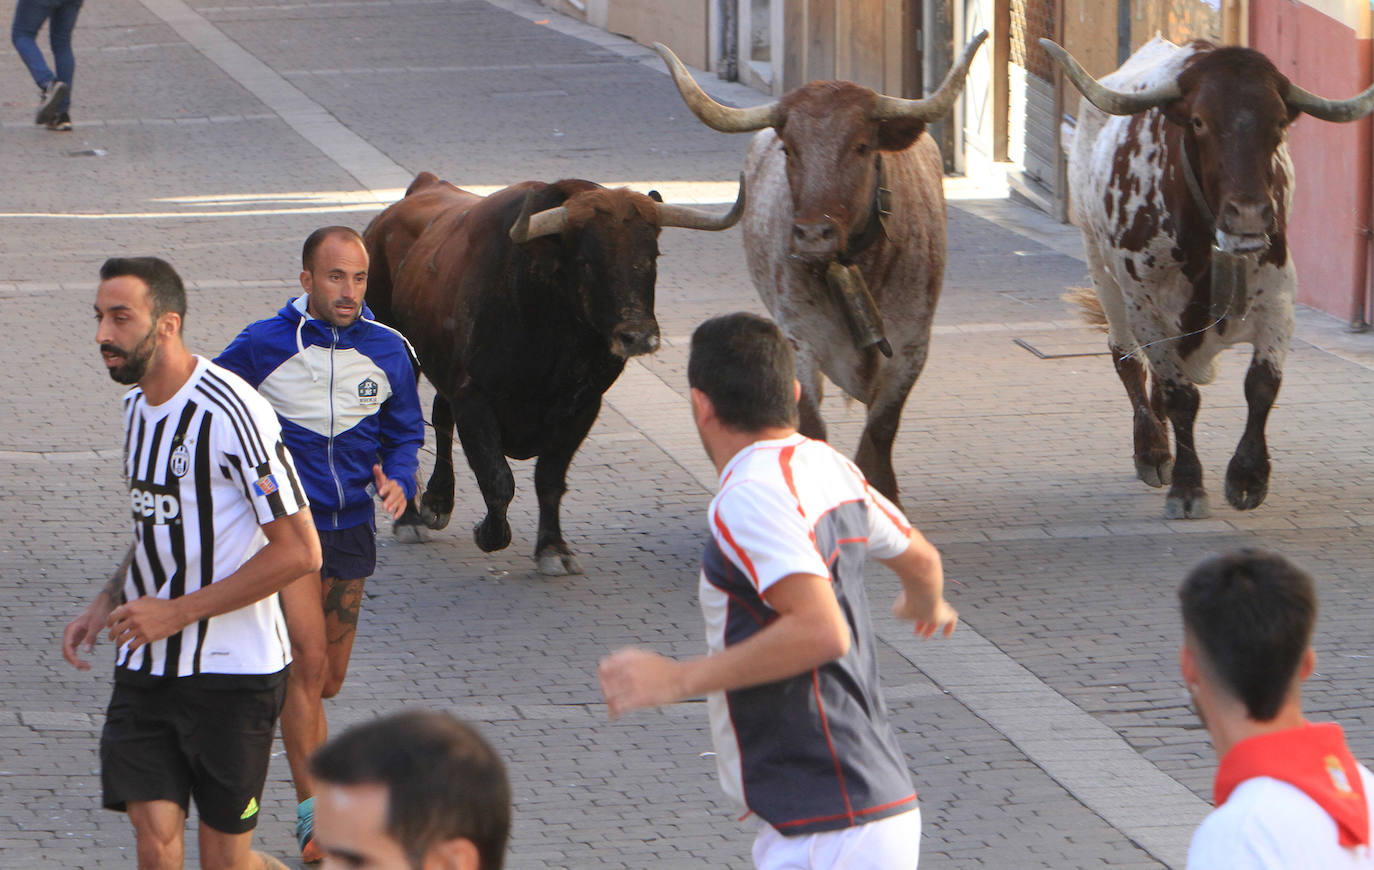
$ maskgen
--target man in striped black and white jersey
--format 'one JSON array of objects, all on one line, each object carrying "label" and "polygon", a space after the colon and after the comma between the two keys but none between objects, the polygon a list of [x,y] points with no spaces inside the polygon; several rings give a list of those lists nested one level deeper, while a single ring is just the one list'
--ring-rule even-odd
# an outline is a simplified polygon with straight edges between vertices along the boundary
[{"label": "man in striped black and white jersey", "polygon": [[253,389],[236,376],[189,352],[181,336],[186,304],[183,283],[169,264],[153,257],[107,259],[96,295],[97,343],[113,380],[136,385],[124,398],[124,461],[135,538],[122,564],[86,610],[65,628],[63,654],[76,668],[89,669],[79,650],[90,650],[104,628],[117,646],[115,684],[101,739],[103,802],[107,808],[126,811],[136,831],[139,870],[182,867],[184,826],[191,797],[200,815],[199,843],[202,868],[280,868],[281,862],[250,849],[277,719],[283,702],[290,647],[276,591],[321,563],[318,539],[273,409]]},{"label": "man in striped black and white jersey", "polygon": [[744,313],[711,319],[693,334],[688,372],[693,417],[707,452],[720,474],[720,489],[709,508],[710,541],[705,549],[699,586],[709,654],[683,662],[637,648],[621,649],[600,663],[601,685],[611,716],[707,694],[721,783],[728,794],[761,820],[752,853],[759,868],[916,868],[919,851],[920,815],[907,763],[886,715],[862,574],[870,554],[896,572],[903,583],[893,614],[913,622],[920,637],[953,631],[958,615],[944,598],[940,555],[894,505],[870,487],[855,465],[824,443],[796,432],[798,388],[790,344],[767,319]]}]

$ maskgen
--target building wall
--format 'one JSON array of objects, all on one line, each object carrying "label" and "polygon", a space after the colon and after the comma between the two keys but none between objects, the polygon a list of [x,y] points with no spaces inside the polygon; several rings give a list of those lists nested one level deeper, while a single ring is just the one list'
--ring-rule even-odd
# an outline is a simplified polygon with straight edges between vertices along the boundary
[{"label": "building wall", "polygon": [[[1299,275],[1299,301],[1349,320],[1366,322],[1371,186],[1371,120],[1336,125],[1303,116],[1291,126],[1289,140],[1297,176],[1289,242]],[[1348,98],[1371,83],[1370,5],[1367,0],[1342,0],[1309,4],[1283,0],[1251,0],[1250,46],[1266,54],[1290,80],[1309,91],[1331,98]]]},{"label": "building wall", "polygon": [[685,63],[701,68],[708,68],[708,0],[606,0],[607,18],[605,28],[611,32],[627,35],[641,43],[650,45],[657,41],[669,45]]},{"label": "building wall", "polygon": [[1005,158],[1020,168],[1018,190],[1024,191],[1023,185],[1034,185],[1047,200],[1054,198],[1057,182],[1057,161],[1058,157],[1053,63],[1037,42],[1041,37],[1055,39],[1057,29],[1055,3],[1051,0],[1010,0],[1008,17],[1008,80],[1009,102]]},{"label": "building wall", "polygon": [[1130,46],[1133,51],[1148,42],[1157,33],[1174,42],[1181,43],[1195,39],[1203,39],[1214,42],[1220,42],[1222,33],[1222,15],[1219,0],[1132,0],[1129,25],[1130,29]]},{"label": "building wall", "polygon": [[[905,96],[911,67],[906,61],[905,52],[919,50],[914,41],[916,27],[910,19],[909,4],[903,0],[786,0],[769,0],[783,9],[779,36],[785,59],[782,77],[774,79],[773,94],[778,95],[813,80],[846,79],[886,94]],[[742,4],[759,0],[739,0]]]},{"label": "building wall", "polygon": [[582,20],[613,33],[626,35],[645,45],[658,41],[668,45],[687,64],[701,68],[709,68],[711,38],[708,34],[710,0],[570,0],[540,0],[543,4],[553,10]]}]

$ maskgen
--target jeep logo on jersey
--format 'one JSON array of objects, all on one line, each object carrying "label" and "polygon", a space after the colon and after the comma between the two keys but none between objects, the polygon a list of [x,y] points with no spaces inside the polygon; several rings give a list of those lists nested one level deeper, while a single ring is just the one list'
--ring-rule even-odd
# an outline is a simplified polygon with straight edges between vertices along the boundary
[{"label": "jeep logo on jersey", "polygon": [[145,483],[132,485],[130,489],[130,500],[132,514],[135,520],[142,521],[151,519],[156,526],[180,522],[180,503],[177,493],[170,488]]},{"label": "jeep logo on jersey", "polygon": [[360,403],[366,405],[377,404],[378,400],[378,385],[376,381],[370,378],[366,378],[358,384],[357,393]]}]

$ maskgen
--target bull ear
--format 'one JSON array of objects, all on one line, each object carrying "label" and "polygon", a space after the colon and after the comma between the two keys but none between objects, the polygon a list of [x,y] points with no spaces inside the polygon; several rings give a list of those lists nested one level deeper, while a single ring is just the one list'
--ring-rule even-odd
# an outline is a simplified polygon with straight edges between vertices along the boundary
[{"label": "bull ear", "polygon": [[902,119],[896,119],[878,122],[877,148],[884,151],[902,151],[912,146],[926,128],[926,122],[922,120]]},{"label": "bull ear", "polygon": [[1191,122],[1191,104],[1183,99],[1176,99],[1161,106],[1160,111],[1168,122],[1187,128]]},{"label": "bull ear", "polygon": [[661,203],[664,201],[662,195],[656,189],[652,189],[647,193],[648,197],[656,202]]}]

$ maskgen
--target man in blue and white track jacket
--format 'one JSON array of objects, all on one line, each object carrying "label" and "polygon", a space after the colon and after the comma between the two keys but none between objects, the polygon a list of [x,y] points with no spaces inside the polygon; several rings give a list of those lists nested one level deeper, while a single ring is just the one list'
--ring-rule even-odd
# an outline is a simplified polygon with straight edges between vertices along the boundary
[{"label": "man in blue and white track jacket", "polygon": [[299,800],[297,834],[304,861],[320,860],[312,839],[314,791],[306,765],[326,731],[322,699],[336,695],[345,679],[366,580],[375,570],[376,536],[371,485],[394,518],[416,494],[417,451],[425,439],[412,352],[400,333],[374,320],[364,304],[369,259],[361,237],[352,228],[335,226],[318,229],[304,244],[300,280],[305,293],[282,307],[276,316],[250,324],[215,361],[255,386],[277,413],[309,501],[324,555],[320,574],[302,578],[281,592],[294,656],[282,718],[283,737]]}]

